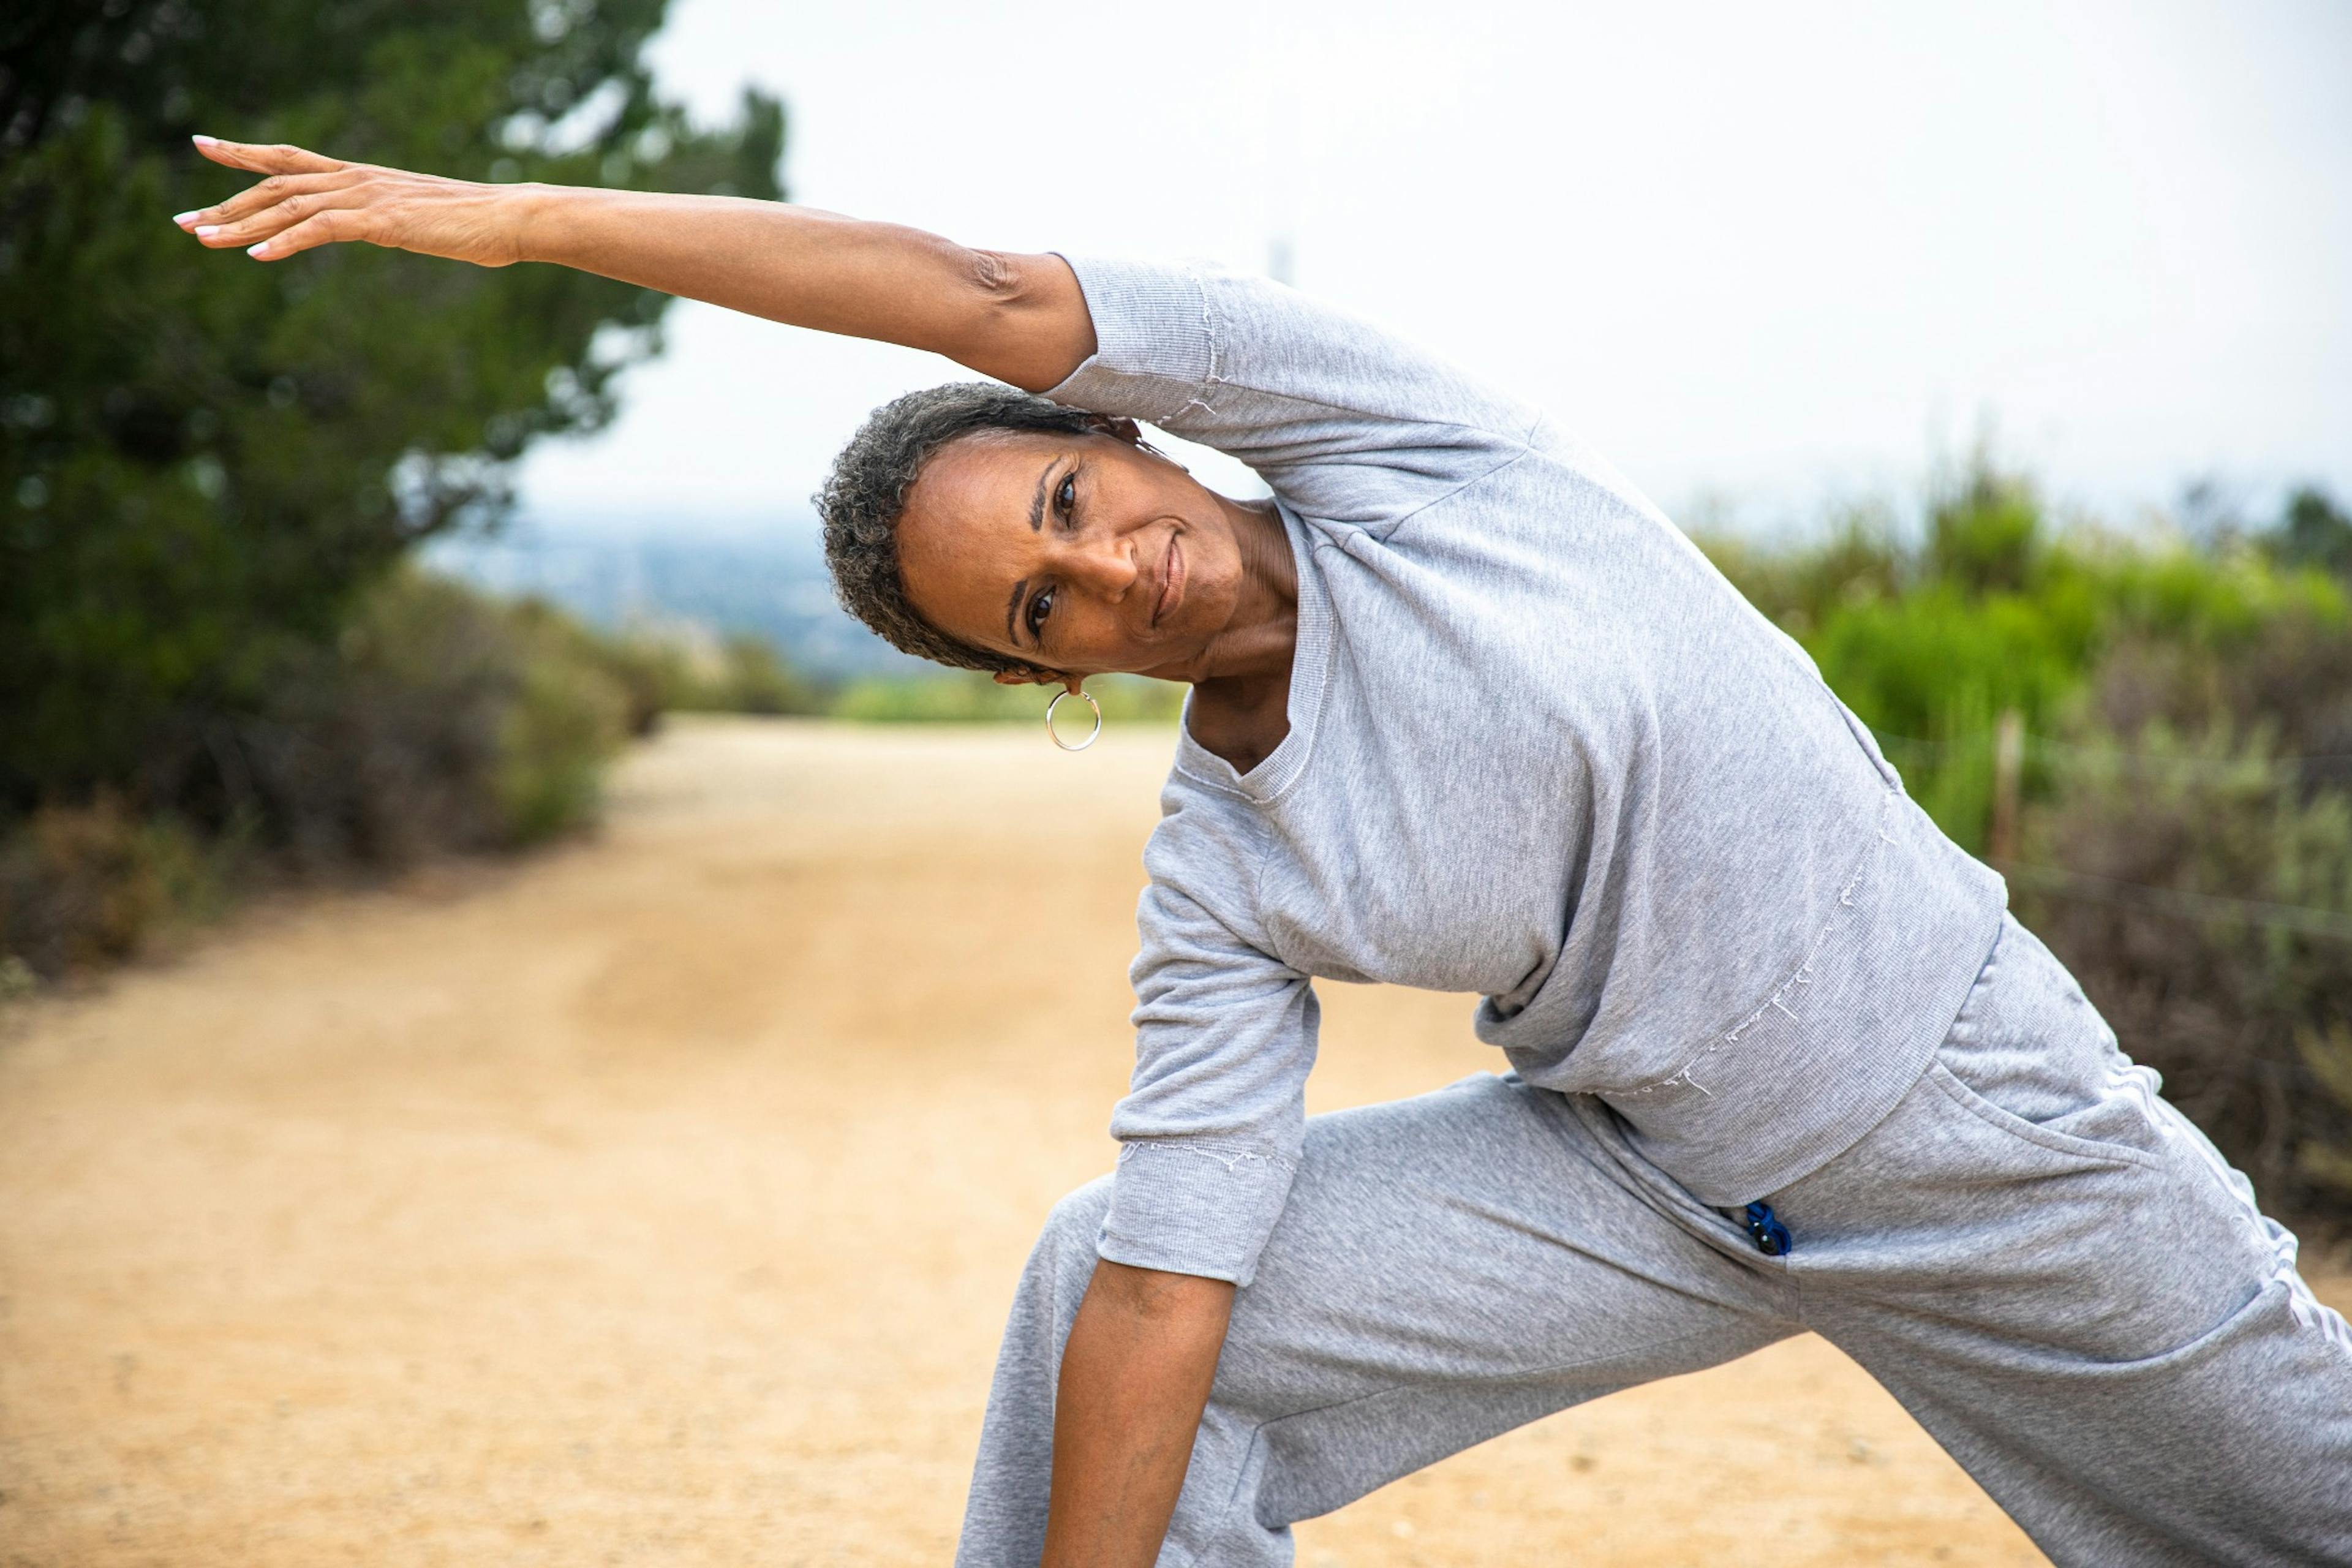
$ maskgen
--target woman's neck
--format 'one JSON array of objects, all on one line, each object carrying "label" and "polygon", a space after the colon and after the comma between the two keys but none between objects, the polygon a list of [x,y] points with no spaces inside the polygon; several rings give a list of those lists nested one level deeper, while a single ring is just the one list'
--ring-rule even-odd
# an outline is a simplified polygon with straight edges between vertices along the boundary
[{"label": "woman's neck", "polygon": [[1196,685],[1250,684],[1269,679],[1286,680],[1297,638],[1297,571],[1285,527],[1272,502],[1244,503],[1219,497],[1231,519],[1242,564],[1242,584],[1233,616],[1211,642],[1192,683]]},{"label": "woman's neck", "polygon": [[1194,741],[1245,774],[1273,752],[1288,732],[1287,702],[1297,630],[1297,582],[1296,566],[1283,522],[1271,503],[1244,504],[1222,499],[1232,518],[1243,565],[1243,585],[1233,618],[1210,646],[1192,682],[1195,689],[1188,723]]}]

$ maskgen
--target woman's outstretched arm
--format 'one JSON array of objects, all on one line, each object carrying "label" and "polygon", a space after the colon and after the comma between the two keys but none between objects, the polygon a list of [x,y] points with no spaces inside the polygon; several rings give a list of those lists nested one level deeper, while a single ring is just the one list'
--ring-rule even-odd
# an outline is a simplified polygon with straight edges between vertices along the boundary
[{"label": "woman's outstretched arm", "polygon": [[293,146],[245,144],[202,138],[197,146],[213,162],[268,177],[227,201],[175,219],[213,248],[242,247],[265,262],[338,241],[360,241],[488,266],[549,261],[797,326],[926,349],[1032,392],[1062,382],[1096,350],[1094,327],[1076,279],[1059,257],[978,251],[916,229],[772,202],[541,184],[488,185],[336,160]]}]

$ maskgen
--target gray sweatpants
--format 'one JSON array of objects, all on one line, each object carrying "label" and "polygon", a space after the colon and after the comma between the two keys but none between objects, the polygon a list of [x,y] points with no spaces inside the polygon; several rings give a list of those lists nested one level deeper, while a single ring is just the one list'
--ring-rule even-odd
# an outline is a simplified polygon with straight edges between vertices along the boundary
[{"label": "gray sweatpants", "polygon": [[[1841,1347],[1882,1382],[2057,1563],[2352,1563],[2352,1330],[2311,1296],[2294,1267],[2294,1239],[2257,1212],[2249,1185],[2126,1057],[2063,966],[2012,920],[1926,1075],[1859,1144],[1769,1199],[1795,1238],[1787,1257],[1764,1257],[1742,1227],[1641,1157],[1606,1105],[1484,1075],[1412,1100],[1311,1118],[1300,1174],[1252,1285],[1241,1291],[1161,1563],[1287,1564],[1291,1521],[1321,1514],[1460,1449],[1588,1398],[1724,1362],[1808,1328]],[[1035,1567],[1045,1525],[1055,1388],[1065,1336],[1094,1268],[1108,1178],[1057,1205],[1020,1282],[992,1393],[958,1558],[963,1568]]]}]

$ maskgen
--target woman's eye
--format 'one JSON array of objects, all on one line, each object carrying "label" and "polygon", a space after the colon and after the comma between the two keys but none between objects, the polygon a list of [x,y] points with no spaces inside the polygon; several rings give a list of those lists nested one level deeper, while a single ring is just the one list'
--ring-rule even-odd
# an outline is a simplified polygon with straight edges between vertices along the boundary
[{"label": "woman's eye", "polygon": [[1075,505],[1075,472],[1065,476],[1055,492],[1055,502],[1057,510],[1066,518]]},{"label": "woman's eye", "polygon": [[1043,625],[1050,612],[1053,593],[1050,589],[1040,593],[1032,599],[1027,615],[1027,624],[1034,639],[1041,634]]}]

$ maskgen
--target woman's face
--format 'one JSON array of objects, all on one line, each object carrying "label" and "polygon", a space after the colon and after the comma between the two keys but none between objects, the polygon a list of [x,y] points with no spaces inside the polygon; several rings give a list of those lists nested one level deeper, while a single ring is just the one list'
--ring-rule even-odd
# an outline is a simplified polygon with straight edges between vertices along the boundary
[{"label": "woman's face", "polygon": [[1202,665],[1211,642],[1232,618],[1242,589],[1242,552],[1226,504],[1174,464],[1112,435],[984,431],[950,443],[929,458],[911,489],[897,529],[901,574],[915,608],[947,634],[1044,672],[1069,678],[1118,670],[1185,680]]}]

